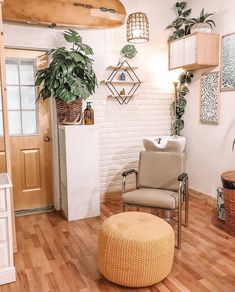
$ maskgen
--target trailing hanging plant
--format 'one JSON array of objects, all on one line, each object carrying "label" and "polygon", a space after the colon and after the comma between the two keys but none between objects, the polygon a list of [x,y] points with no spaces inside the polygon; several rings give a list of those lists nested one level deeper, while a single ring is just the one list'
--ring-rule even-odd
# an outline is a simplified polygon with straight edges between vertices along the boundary
[{"label": "trailing hanging plant", "polygon": [[189,9],[187,8],[187,4],[184,0],[183,2],[176,2],[175,6],[174,4],[174,9],[176,12],[177,16],[175,20],[169,25],[168,24],[167,29],[172,29],[174,30],[172,35],[169,37],[169,41],[171,41],[177,39],[186,35],[189,33],[190,23],[190,19],[189,17],[191,13],[191,9]]},{"label": "trailing hanging plant", "polygon": [[185,112],[185,108],[187,104],[187,101],[185,97],[189,92],[189,89],[187,85],[191,83],[193,77],[193,73],[190,71],[183,71],[185,72],[181,73],[178,79],[177,92],[176,100],[172,103],[172,110],[175,114],[175,119],[173,123],[174,133],[176,135],[181,135],[181,131],[183,130],[184,126],[184,121],[182,118]]},{"label": "trailing hanging plant", "polygon": [[89,56],[94,54],[92,48],[82,42],[82,37],[74,30],[69,29],[64,32],[64,37],[67,42],[72,45],[72,48],[68,50],[63,47],[50,50],[48,54],[51,56],[52,60],[48,68],[39,70],[36,75],[36,86],[42,85],[42,88],[39,94],[39,99],[41,96],[44,100],[51,97],[65,101],[66,103],[70,103],[78,99],[84,99],[84,100],[94,93],[97,85],[97,81],[95,73],[93,70],[93,61]]}]

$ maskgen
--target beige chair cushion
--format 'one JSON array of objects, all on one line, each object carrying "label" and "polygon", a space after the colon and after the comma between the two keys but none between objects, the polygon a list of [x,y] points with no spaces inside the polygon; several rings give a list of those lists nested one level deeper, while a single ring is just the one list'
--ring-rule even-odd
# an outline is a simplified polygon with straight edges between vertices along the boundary
[{"label": "beige chair cushion", "polygon": [[178,204],[178,195],[176,192],[159,189],[144,188],[140,188],[140,189],[125,193],[123,196],[123,203],[126,204],[142,206],[151,207],[164,208],[169,209],[173,209],[177,208]]},{"label": "beige chair cushion", "polygon": [[185,171],[185,153],[157,152],[151,152],[145,151],[140,153],[139,163],[138,178],[138,186],[141,187],[151,188],[158,189],[162,189],[176,191],[178,190],[179,184],[177,179],[179,175]]}]

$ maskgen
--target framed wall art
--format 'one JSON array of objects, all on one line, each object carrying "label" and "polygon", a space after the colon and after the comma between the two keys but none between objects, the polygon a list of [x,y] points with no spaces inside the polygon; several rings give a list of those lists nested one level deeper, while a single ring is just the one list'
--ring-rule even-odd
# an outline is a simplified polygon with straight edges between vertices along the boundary
[{"label": "framed wall art", "polygon": [[219,107],[220,85],[220,72],[210,72],[212,73],[203,74],[201,80],[201,89],[200,110],[200,121],[204,123],[214,123],[218,124],[219,122]]},{"label": "framed wall art", "polygon": [[235,90],[235,33],[223,36],[222,41],[222,55],[221,74],[221,90],[224,91],[230,91]]}]

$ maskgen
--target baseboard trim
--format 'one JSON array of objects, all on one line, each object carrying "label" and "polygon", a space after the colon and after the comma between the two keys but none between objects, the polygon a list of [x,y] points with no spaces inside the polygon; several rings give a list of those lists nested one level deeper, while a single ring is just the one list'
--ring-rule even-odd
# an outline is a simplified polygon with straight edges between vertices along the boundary
[{"label": "baseboard trim", "polygon": [[11,268],[6,269],[2,271],[0,271],[0,285],[2,285],[14,282],[16,281],[16,276],[15,267],[11,267]]},{"label": "baseboard trim", "polygon": [[55,210],[53,206],[48,206],[46,207],[36,208],[32,209],[18,210],[15,211],[15,217],[25,216],[29,215],[45,213],[56,211]]},{"label": "baseboard trim", "polygon": [[212,207],[217,207],[217,202],[216,198],[213,197],[209,195],[195,190],[190,188],[189,193],[190,191],[190,196],[192,196],[201,200],[206,204]]}]

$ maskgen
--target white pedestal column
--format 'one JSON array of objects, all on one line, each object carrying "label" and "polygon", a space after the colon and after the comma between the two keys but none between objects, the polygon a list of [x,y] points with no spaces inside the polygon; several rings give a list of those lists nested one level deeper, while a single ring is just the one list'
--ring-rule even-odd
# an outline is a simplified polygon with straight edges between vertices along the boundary
[{"label": "white pedestal column", "polygon": [[98,137],[98,133],[95,126],[87,126],[79,125],[69,126],[61,125],[59,128],[60,162],[60,174],[61,196],[61,208],[65,216],[69,221],[74,220],[88,218],[98,216],[100,215],[100,202],[99,179],[99,160]]}]

